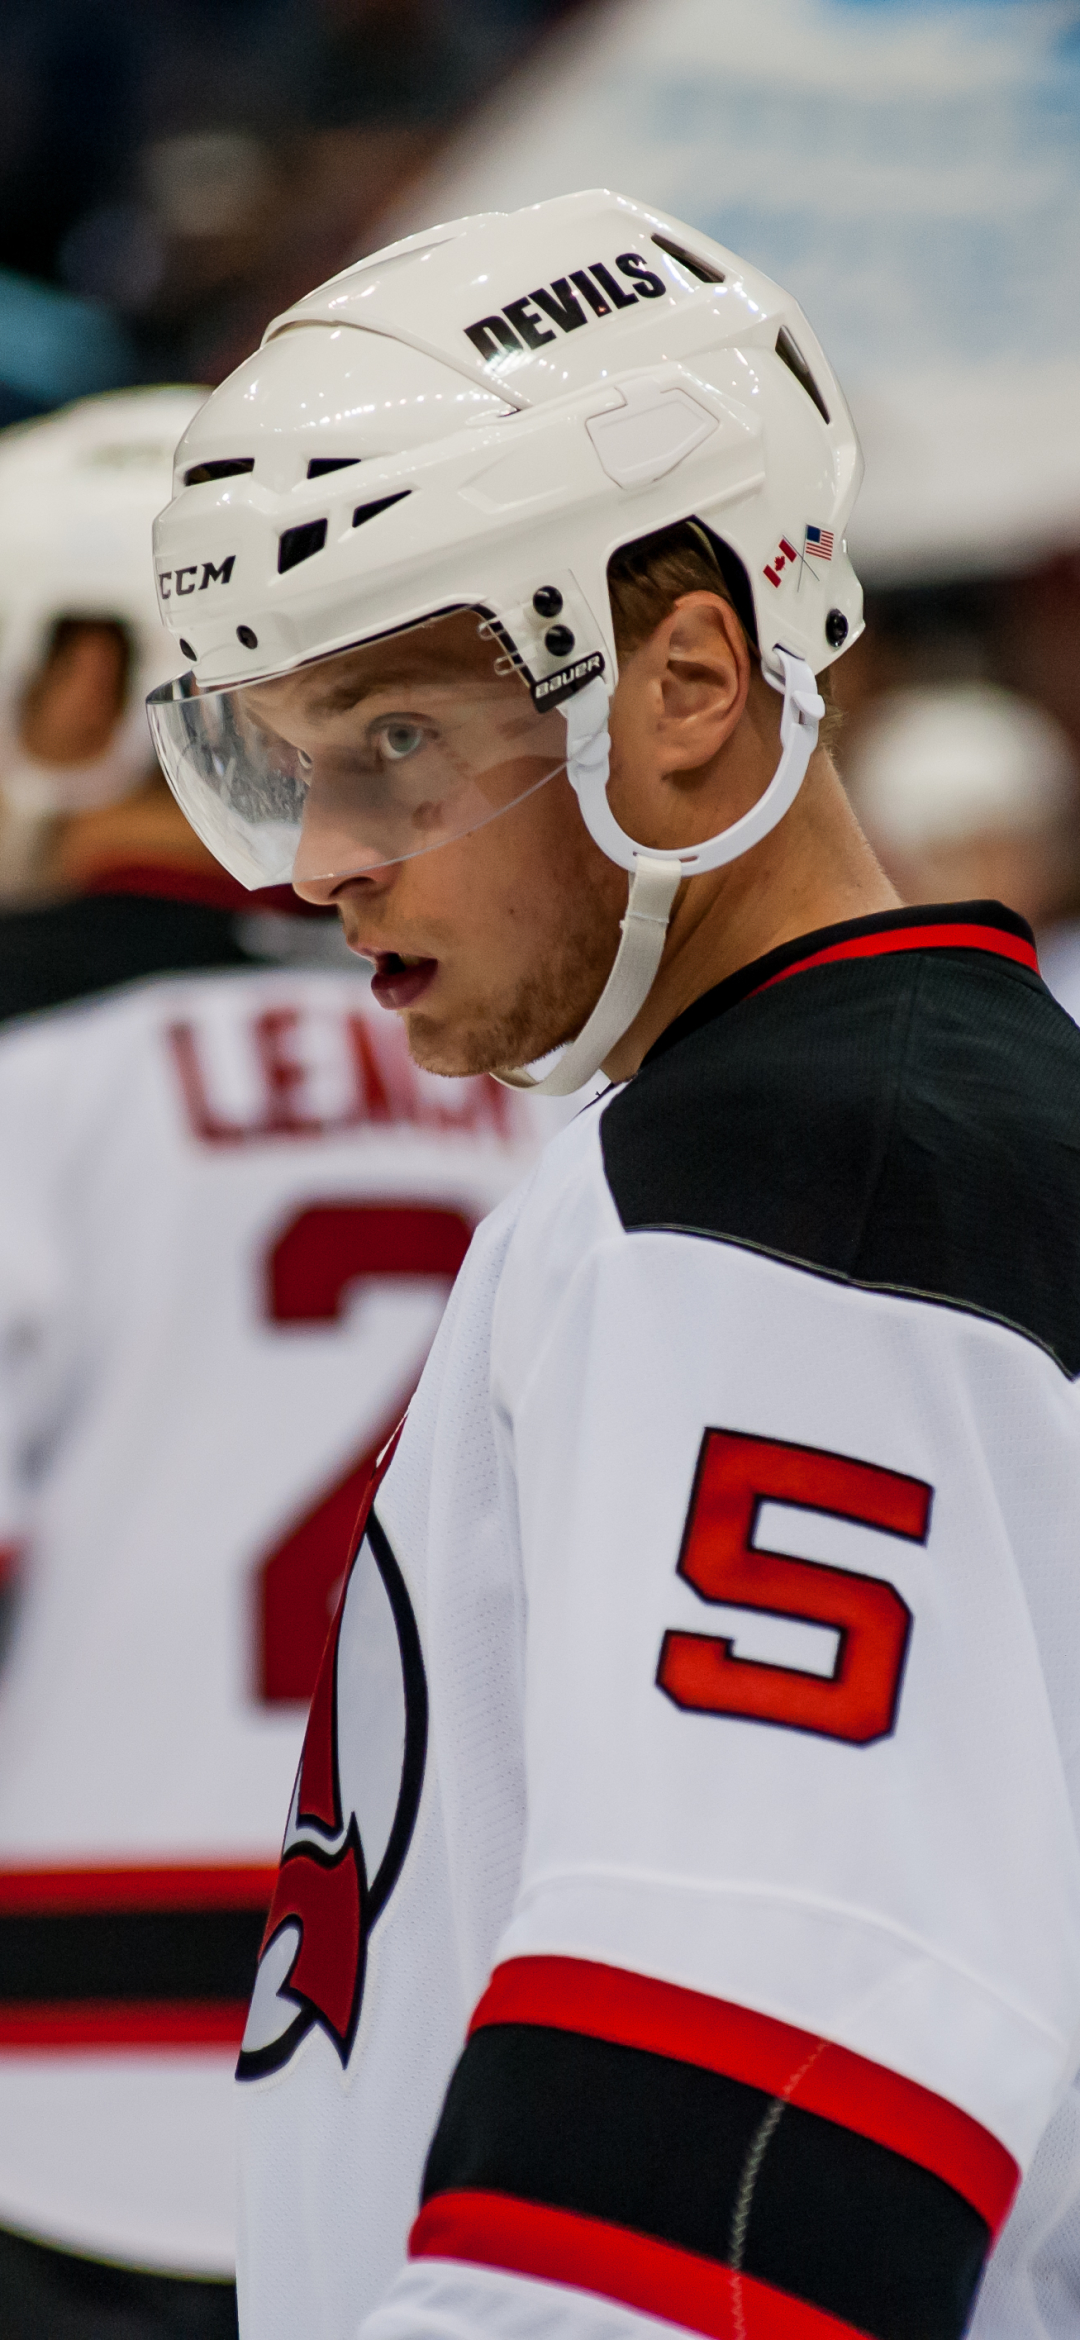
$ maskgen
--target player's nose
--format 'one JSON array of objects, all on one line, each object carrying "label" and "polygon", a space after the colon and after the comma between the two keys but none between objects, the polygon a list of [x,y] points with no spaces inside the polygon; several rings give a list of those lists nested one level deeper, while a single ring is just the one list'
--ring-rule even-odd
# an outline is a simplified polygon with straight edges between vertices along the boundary
[{"label": "player's nose", "polygon": [[302,899],[322,907],[336,902],[343,885],[383,889],[390,881],[392,865],[386,858],[386,843],[378,834],[378,824],[355,803],[352,792],[316,781],[309,789],[304,802],[301,827],[292,874],[293,889]]},{"label": "player's nose", "polygon": [[319,907],[335,907],[346,897],[368,901],[374,894],[386,892],[394,880],[395,865],[382,864],[374,869],[347,871],[321,876],[303,876],[298,867],[293,872],[292,889],[300,898]]}]

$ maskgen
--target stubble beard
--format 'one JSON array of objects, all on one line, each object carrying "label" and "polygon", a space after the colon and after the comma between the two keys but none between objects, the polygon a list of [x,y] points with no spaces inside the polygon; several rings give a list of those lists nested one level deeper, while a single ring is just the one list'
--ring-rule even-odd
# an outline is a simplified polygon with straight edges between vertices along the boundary
[{"label": "stubble beard", "polygon": [[599,902],[592,917],[583,917],[575,931],[561,935],[556,949],[532,972],[522,978],[511,996],[497,1001],[481,1000],[457,1013],[450,1025],[419,1010],[406,1014],[406,1035],[412,1059],[423,1069],[454,1078],[522,1068],[576,1037],[597,1002],[611,968],[619,939]]}]

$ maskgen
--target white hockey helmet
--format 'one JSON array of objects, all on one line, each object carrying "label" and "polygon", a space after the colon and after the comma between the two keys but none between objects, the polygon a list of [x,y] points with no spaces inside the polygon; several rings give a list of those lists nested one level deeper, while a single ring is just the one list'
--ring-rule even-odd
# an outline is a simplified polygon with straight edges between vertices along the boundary
[{"label": "white hockey helmet", "polygon": [[[186,388],[156,388],[102,394],[0,434],[0,791],[20,812],[46,816],[117,801],[145,777],[152,753],[144,704],[147,693],[175,669],[175,652],[158,616],[150,544],[152,520],[170,494],[173,449],[206,391]],[[109,621],[121,625],[131,646],[131,667],[124,711],[106,751],[86,763],[51,765],[29,755],[19,741],[22,700],[47,654],[56,625],[65,619]]]},{"label": "white hockey helmet", "polygon": [[[196,415],[177,452],[175,498],[154,529],[161,614],[194,671],[154,696],[151,723],[168,780],[204,843],[249,888],[295,878],[343,879],[463,835],[565,768],[593,837],[634,878],[622,945],[602,1001],[550,1084],[565,1090],[584,1080],[632,1019],[653,980],[679,879],[734,859],[770,830],[794,798],[815,743],[821,706],[813,678],[861,632],[861,595],[843,537],[862,471],[857,436],[837,381],[799,307],[770,280],[698,231],[603,189],[438,226],[354,265],[273,321],[262,345]],[[619,828],[607,800],[607,705],[618,671],[606,567],[616,549],[691,517],[735,557],[765,674],[784,697],[781,765],[758,805],[726,832],[677,853],[641,848]],[[487,673],[471,662],[473,705],[447,734],[441,708],[427,724],[385,702],[381,728],[297,722],[298,705],[346,706],[403,652],[445,676],[456,663],[465,615],[488,653]],[[485,721],[500,673],[520,680],[513,736]],[[333,799],[313,863],[302,842],[306,808],[317,787]],[[358,852],[355,812],[363,803],[370,826]]]}]

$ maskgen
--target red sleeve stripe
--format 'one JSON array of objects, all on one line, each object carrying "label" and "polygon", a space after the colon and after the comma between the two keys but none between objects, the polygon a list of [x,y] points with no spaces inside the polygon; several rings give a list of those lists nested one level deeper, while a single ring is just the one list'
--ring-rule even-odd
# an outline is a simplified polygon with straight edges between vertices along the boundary
[{"label": "red sleeve stripe", "polygon": [[247,2017],[247,2002],[168,2003],[151,2001],[88,2001],[84,2002],[44,2002],[24,2004],[0,2002],[0,2053],[55,2054],[140,2049],[149,2051],[219,2049],[233,2056],[240,2046]]},{"label": "red sleeve stripe", "polygon": [[156,1866],[0,1868],[0,1919],[17,1914],[76,1913],[90,1911],[247,1909],[265,1911],[272,1897],[278,1866],[207,1864],[199,1866]]},{"label": "red sleeve stripe", "polygon": [[996,927],[952,920],[938,924],[916,925],[857,935],[823,948],[781,969],[757,988],[761,991],[806,970],[835,962],[930,948],[966,948],[1001,956],[1039,974],[1038,959],[1034,946],[1023,938]]},{"label": "red sleeve stripe", "polygon": [[469,2033],[492,2024],[530,2024],[571,2031],[695,2064],[757,2088],[865,2136],[933,2172],[967,2200],[996,2235],[1005,2218],[1020,2179],[1012,2156],[988,2130],[952,2103],[915,2082],[852,2051],[753,2010],[597,1962],[555,1957],[523,1957],[497,1967],[473,2017]]},{"label": "red sleeve stripe", "polygon": [[670,2245],[602,2221],[495,2193],[463,2191],[438,2195],[422,2209],[409,2235],[409,2256],[462,2260],[594,2293],[717,2340],[856,2340],[854,2327],[762,2281]]}]

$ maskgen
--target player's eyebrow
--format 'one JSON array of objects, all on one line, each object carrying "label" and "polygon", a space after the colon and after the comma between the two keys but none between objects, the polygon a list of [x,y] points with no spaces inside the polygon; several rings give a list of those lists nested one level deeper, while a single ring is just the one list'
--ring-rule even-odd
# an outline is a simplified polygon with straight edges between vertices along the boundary
[{"label": "player's eyebrow", "polygon": [[414,659],[381,667],[377,674],[350,676],[344,675],[335,680],[328,680],[322,688],[314,687],[305,694],[305,711],[316,716],[331,715],[346,711],[366,699],[393,690],[432,684],[459,688],[463,680],[460,664],[444,661],[421,662]]},{"label": "player's eyebrow", "polygon": [[398,668],[384,668],[376,675],[352,678],[344,677],[312,693],[307,701],[308,708],[317,713],[331,713],[345,710],[365,699],[392,689],[433,681],[451,679],[449,671],[445,669],[441,675],[432,669],[425,670],[414,664],[403,664]]}]

